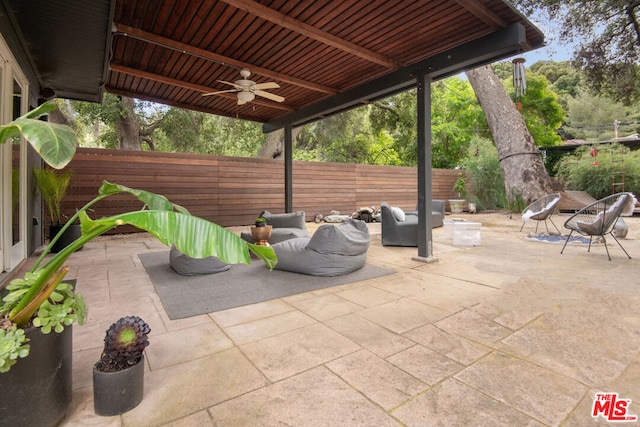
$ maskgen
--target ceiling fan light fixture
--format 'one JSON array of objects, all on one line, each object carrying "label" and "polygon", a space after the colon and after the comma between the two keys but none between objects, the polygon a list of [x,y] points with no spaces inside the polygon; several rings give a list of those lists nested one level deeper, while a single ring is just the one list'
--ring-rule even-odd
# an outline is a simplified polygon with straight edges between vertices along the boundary
[{"label": "ceiling fan light fixture", "polygon": [[241,91],[237,93],[237,98],[242,101],[244,102],[248,102],[252,101],[255,97],[255,95],[251,92],[245,91]]},{"label": "ceiling fan light fixture", "polygon": [[239,106],[254,100],[256,96],[262,97],[275,102],[284,102],[285,98],[279,95],[273,94],[264,90],[265,89],[276,89],[280,87],[278,83],[274,82],[257,83],[252,80],[247,80],[251,73],[246,69],[242,69],[241,72],[242,79],[237,80],[234,82],[230,82],[222,80],[218,80],[218,82],[234,87],[234,89],[223,90],[207,93],[203,93],[203,96],[217,95],[229,93],[236,93],[237,101]]}]

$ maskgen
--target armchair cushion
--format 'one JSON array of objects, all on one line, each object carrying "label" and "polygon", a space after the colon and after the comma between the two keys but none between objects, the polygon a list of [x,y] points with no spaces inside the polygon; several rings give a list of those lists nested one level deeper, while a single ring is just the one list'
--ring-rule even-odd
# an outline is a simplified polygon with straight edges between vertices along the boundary
[{"label": "armchair cushion", "polygon": [[559,202],[561,198],[560,194],[555,193],[544,197],[534,202],[527,206],[522,214],[522,218],[525,222],[530,219],[539,220],[543,220],[549,217],[554,211],[556,206]]},{"label": "armchair cushion", "polygon": [[398,221],[402,222],[406,220],[406,216],[404,211],[401,208],[397,207],[391,207],[392,212],[394,216]]}]

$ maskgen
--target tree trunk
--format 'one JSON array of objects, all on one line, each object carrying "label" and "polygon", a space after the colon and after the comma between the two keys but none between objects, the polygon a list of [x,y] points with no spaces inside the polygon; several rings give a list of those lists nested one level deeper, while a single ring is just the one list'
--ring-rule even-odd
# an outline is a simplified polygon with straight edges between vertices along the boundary
[{"label": "tree trunk", "polygon": [[[284,151],[284,130],[282,129],[266,134],[265,143],[261,148],[257,158],[266,158],[275,159],[282,158]],[[295,142],[303,127],[297,127],[292,130],[293,147],[295,147]]]},{"label": "tree trunk", "polygon": [[527,204],[553,192],[550,177],[544,165],[543,159],[522,117],[515,107],[495,72],[487,65],[465,72],[484,112],[497,148],[506,191],[507,200],[513,202],[520,196]]},{"label": "tree trunk", "polygon": [[75,128],[75,123],[70,122],[69,117],[74,117],[71,115],[67,116],[62,112],[60,108],[62,101],[57,104],[58,108],[49,112],[48,117],[48,121],[53,123],[66,125]]},{"label": "tree trunk", "polygon": [[134,99],[129,97],[122,97],[122,110],[116,120],[116,126],[120,139],[120,149],[125,150],[141,150],[140,130],[140,126],[136,118],[134,111]]}]

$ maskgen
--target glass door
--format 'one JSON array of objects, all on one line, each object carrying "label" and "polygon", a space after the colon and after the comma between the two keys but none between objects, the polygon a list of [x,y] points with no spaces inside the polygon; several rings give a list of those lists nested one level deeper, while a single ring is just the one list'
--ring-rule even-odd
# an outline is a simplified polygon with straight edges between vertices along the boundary
[{"label": "glass door", "polygon": [[[12,268],[19,264],[26,256],[25,242],[26,238],[26,160],[25,143],[22,138],[16,137],[11,142],[11,228],[11,255],[9,268]],[[20,83],[15,78],[13,81],[13,91],[11,101],[11,120],[16,119],[26,112],[24,91]]]}]

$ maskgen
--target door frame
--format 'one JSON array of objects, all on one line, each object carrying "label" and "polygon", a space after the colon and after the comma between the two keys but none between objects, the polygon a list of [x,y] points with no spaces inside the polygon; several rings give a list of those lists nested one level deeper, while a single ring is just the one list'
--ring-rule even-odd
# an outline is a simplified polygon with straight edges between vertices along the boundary
[{"label": "door frame", "polygon": [[[12,226],[12,160],[14,144],[6,143],[0,145],[0,172],[1,176],[0,197],[0,273],[9,272],[20,264],[27,256],[27,241],[28,237],[27,216],[28,179],[27,174],[27,144],[22,138],[19,145],[19,153],[20,157],[19,170],[20,185],[18,191],[19,201],[19,230],[20,240],[14,244]],[[14,82],[20,87],[21,93],[19,116],[24,114],[28,111],[29,88],[28,81],[4,40],[0,34],[0,122],[7,123],[11,121],[13,112]]]}]

